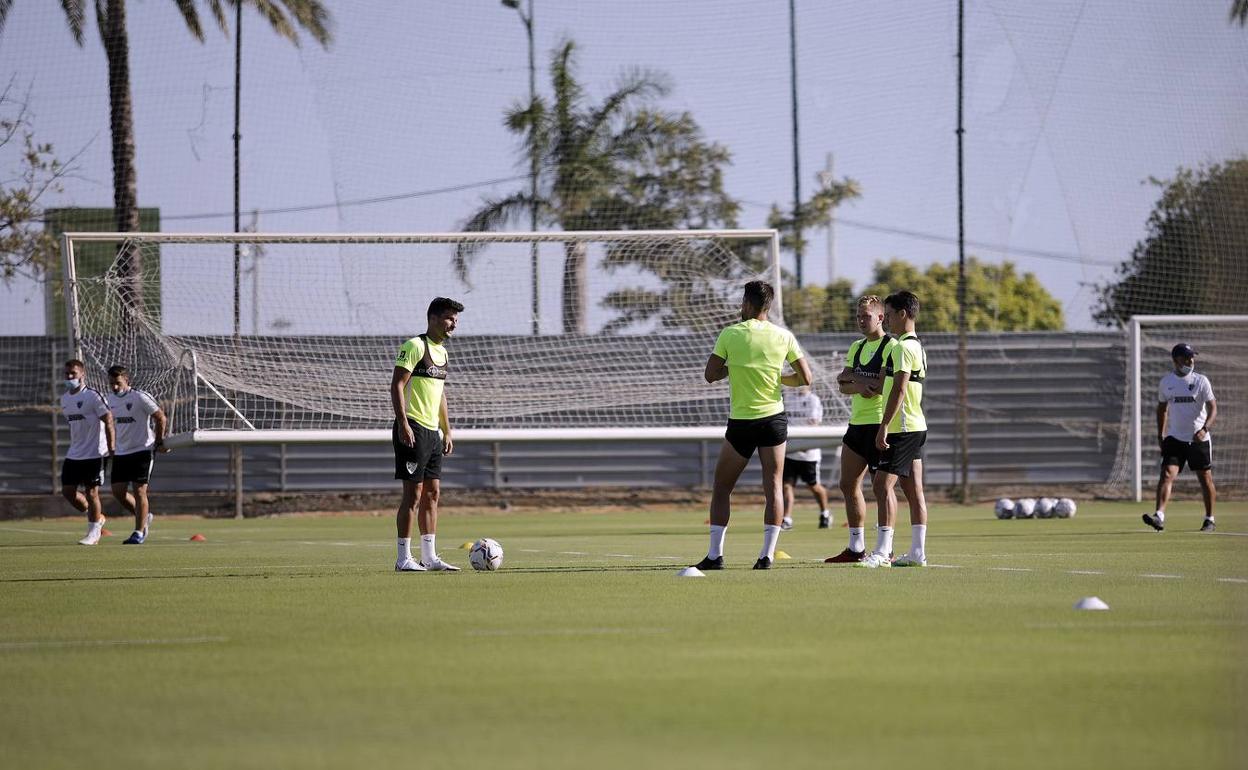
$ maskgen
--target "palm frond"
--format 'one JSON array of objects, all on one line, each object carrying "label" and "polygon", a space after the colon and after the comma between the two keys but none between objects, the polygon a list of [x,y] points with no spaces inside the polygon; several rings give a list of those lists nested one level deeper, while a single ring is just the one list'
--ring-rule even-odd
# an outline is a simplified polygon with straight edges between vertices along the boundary
[{"label": "palm frond", "polygon": [[1248,25],[1248,0],[1234,0],[1232,6],[1230,14],[1230,21],[1233,23],[1237,21],[1242,26]]},{"label": "palm frond", "polygon": [[188,29],[196,39],[202,42],[204,39],[203,29],[199,19],[198,12],[194,0],[175,0],[175,3],[185,22]]},{"label": "palm frond", "polygon": [[309,34],[324,48],[328,48],[332,40],[332,18],[329,12],[320,0],[282,0],[283,4],[297,25]]},{"label": "palm frond", "polygon": [[209,6],[212,14],[222,32],[228,36],[229,32],[229,26],[222,0],[209,0]]},{"label": "palm frond", "polygon": [[[251,0],[251,3],[276,33],[287,39],[297,47],[301,45],[298,35],[282,8],[270,0]],[[233,0],[237,3],[242,0]]]},{"label": "palm frond", "polygon": [[[492,232],[500,229],[510,221],[530,211],[533,200],[529,193],[517,192],[500,199],[486,199],[482,207],[466,220],[460,228],[461,232]],[[458,277],[466,283],[471,261],[485,243],[468,241],[456,245],[452,263]],[[545,202],[539,199],[538,206],[544,206]]]},{"label": "palm frond", "polygon": [[[83,42],[83,29],[85,18],[84,0],[61,0],[61,4],[67,23],[76,43],[81,46]],[[3,18],[11,4],[11,0],[0,3],[0,27],[3,23]]]}]

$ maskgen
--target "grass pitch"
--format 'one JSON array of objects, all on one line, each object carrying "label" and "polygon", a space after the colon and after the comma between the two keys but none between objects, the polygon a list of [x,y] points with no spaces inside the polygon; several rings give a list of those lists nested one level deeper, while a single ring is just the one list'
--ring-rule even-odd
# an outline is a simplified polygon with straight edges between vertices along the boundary
[{"label": "grass pitch", "polygon": [[[1199,515],[1191,503],[1172,506],[1165,534],[1144,529],[1137,505],[1085,504],[1073,520],[996,521],[989,506],[932,508],[927,569],[867,570],[820,563],[845,546],[845,529],[817,530],[809,506],[779,544],[790,556],[769,573],[750,570],[762,538],[759,514],[738,512],[728,535],[726,572],[679,580],[674,573],[705,554],[704,512],[443,516],[438,539],[442,555],[466,569],[458,574],[395,574],[392,517],[297,517],[241,521],[157,520],[148,545],[122,547],[127,521],[110,520],[115,535],[93,549],[74,545],[84,526],[75,521],[0,522],[0,766],[17,768],[534,767],[833,767],[886,764],[929,768],[1242,767],[1248,684],[1248,505],[1229,503],[1220,507],[1218,535],[1198,535]],[[498,573],[473,573],[460,542],[492,536],[507,549]],[[1074,602],[1092,594],[1110,603],[1110,612],[1075,612]],[[897,536],[898,553],[910,543],[904,523]]]}]

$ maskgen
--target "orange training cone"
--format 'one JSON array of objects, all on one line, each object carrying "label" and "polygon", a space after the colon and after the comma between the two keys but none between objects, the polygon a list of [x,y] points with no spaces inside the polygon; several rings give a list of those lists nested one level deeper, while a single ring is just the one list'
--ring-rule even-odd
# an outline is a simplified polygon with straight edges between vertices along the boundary
[{"label": "orange training cone", "polygon": [[193,542],[204,542],[206,539],[204,535],[197,533],[190,536],[189,540]]}]

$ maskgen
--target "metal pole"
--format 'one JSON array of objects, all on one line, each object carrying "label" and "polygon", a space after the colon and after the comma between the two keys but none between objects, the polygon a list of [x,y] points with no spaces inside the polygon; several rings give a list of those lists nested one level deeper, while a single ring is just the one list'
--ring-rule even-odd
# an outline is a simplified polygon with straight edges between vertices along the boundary
[{"label": "metal pole", "polygon": [[[538,225],[538,191],[539,149],[536,144],[537,126],[531,124],[530,181],[530,232],[536,232]],[[531,289],[532,335],[537,336],[540,331],[539,251],[538,243],[534,242],[530,246],[531,269]],[[522,14],[527,34],[528,50],[530,110],[534,107],[536,96],[536,76],[534,30],[534,11],[533,0],[528,0],[528,9],[527,16]]]},{"label": "metal pole", "polygon": [[964,92],[964,0],[959,0],[958,7],[957,84],[957,124],[958,246],[958,282],[957,289],[958,315],[957,430],[959,449],[959,461],[961,474],[960,501],[965,504],[970,500],[969,477],[969,423],[967,390],[968,368],[966,305],[967,299],[967,288],[965,270],[964,166],[963,141],[964,137],[963,118]]},{"label": "metal pole", "polygon": [[791,93],[793,170],[794,218],[794,246],[796,287],[803,288],[803,256],[801,214],[801,198],[799,136],[797,72],[795,5],[795,0],[789,0]]},{"label": "metal pole", "polygon": [[1132,467],[1132,498],[1136,503],[1142,500],[1142,451],[1141,362],[1141,324],[1138,317],[1133,317],[1129,324],[1129,363],[1131,375],[1131,428],[1130,432]]},{"label": "metal pole", "polygon": [[[242,0],[235,0],[236,15],[235,58],[234,131],[233,135],[234,149],[233,224],[235,233],[240,232],[241,125],[241,54]],[[241,255],[239,242],[235,241],[233,248],[233,330],[235,354],[240,354],[240,267]],[[232,444],[230,458],[234,489],[234,516],[239,519],[243,518],[243,472],[241,447]]]},{"label": "metal pole", "polygon": [[[827,228],[827,283],[831,284],[835,280],[837,272],[834,235],[836,207],[832,207],[829,212]],[[825,186],[829,188],[835,183],[834,174],[834,156],[832,152],[827,152],[824,181]]]}]

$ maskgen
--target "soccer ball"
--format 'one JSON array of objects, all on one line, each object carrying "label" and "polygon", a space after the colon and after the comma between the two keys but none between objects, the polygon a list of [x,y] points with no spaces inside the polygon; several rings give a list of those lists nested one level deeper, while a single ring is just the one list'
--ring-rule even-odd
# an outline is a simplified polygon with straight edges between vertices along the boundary
[{"label": "soccer ball", "polygon": [[488,538],[482,538],[475,542],[469,551],[469,560],[472,567],[479,571],[493,571],[499,569],[503,561],[504,552],[500,544],[495,540]]},{"label": "soccer ball", "polygon": [[1058,500],[1054,508],[1054,513],[1057,518],[1069,518],[1075,516],[1077,508],[1076,504],[1071,498],[1063,498]]},{"label": "soccer ball", "polygon": [[1023,498],[1016,501],[1014,512],[1014,518],[1019,519],[1029,519],[1034,517],[1037,505],[1037,501],[1032,498]]},{"label": "soccer ball", "polygon": [[1044,497],[1037,500],[1035,513],[1038,518],[1048,519],[1054,517],[1054,510],[1057,500],[1053,498]]},{"label": "soccer ball", "polygon": [[1014,501],[1008,498],[999,498],[994,505],[994,512],[997,519],[1011,519],[1014,515],[1015,509],[1015,505]]}]

